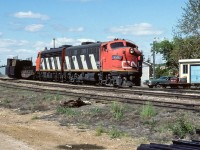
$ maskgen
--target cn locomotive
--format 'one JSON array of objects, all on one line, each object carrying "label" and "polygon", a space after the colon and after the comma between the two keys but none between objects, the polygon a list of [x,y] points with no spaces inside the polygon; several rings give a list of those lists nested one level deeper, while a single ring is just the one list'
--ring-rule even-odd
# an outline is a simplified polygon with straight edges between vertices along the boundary
[{"label": "cn locomotive", "polygon": [[132,42],[122,39],[116,39],[106,42],[84,42],[78,46],[64,45],[58,48],[50,48],[49,50],[45,49],[45,50],[38,53],[36,60],[36,64],[34,67],[31,60],[8,59],[7,61],[6,74],[10,77],[14,78],[35,79],[33,80],[50,81],[66,82],[75,83],[93,83],[101,85],[122,86],[140,86],[142,73],[142,65],[143,57],[142,52],[138,51],[138,46]]}]

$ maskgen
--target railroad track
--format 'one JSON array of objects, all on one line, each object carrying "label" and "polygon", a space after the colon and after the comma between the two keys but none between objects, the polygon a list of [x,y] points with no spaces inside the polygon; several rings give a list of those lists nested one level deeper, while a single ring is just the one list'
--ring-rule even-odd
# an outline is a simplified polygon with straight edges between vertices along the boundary
[{"label": "railroad track", "polygon": [[43,84],[35,86],[35,85],[29,83],[29,86],[24,84],[17,85],[15,82],[15,84],[8,82],[0,82],[0,86],[2,86],[8,88],[15,88],[23,90],[28,90],[38,92],[56,94],[65,95],[82,98],[91,99],[97,101],[104,101],[108,102],[115,101],[121,102],[123,103],[136,104],[142,105],[148,102],[149,102],[153,105],[159,107],[169,108],[178,109],[188,110],[195,111],[200,111],[200,104],[188,103],[190,102],[186,103],[171,102],[162,100],[163,101],[147,99],[136,98],[133,93],[132,96],[128,97],[124,96],[124,94],[118,94],[118,91],[113,91],[108,93],[108,91],[106,91],[106,95],[104,90],[102,94],[102,91],[98,91],[98,94],[92,86],[94,92],[92,93],[88,92],[91,91],[91,86],[89,89],[85,89],[81,91],[80,89],[74,87],[74,89],[71,88],[71,90],[64,88],[56,88],[56,89],[51,87],[51,88],[48,87]]},{"label": "railroad track", "polygon": [[187,90],[168,89],[153,89],[138,87],[128,88],[120,88],[106,87],[102,87],[83,85],[77,85],[60,83],[52,82],[42,82],[38,81],[22,80],[6,80],[9,82],[21,83],[30,84],[30,83],[34,85],[43,86],[55,87],[59,87],[67,89],[76,89],[83,90],[83,89],[99,91],[99,92],[103,91],[104,92],[117,92],[121,94],[126,94],[144,96],[165,97],[179,99],[185,99],[200,100],[200,93],[199,91]]}]

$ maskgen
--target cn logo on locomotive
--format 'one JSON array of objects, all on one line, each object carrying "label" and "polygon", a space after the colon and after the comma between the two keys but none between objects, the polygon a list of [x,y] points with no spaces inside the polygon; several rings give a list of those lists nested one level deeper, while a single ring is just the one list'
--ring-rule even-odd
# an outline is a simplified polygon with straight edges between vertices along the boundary
[{"label": "cn logo on locomotive", "polygon": [[130,69],[134,67],[138,67],[137,66],[134,61],[122,61],[122,68],[126,69]]}]

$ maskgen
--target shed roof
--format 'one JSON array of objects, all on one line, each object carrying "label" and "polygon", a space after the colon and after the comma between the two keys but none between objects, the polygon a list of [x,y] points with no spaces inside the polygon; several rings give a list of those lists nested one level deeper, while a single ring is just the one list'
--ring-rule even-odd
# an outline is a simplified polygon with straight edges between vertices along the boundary
[{"label": "shed roof", "polygon": [[200,63],[200,59],[182,59],[178,61],[180,62],[178,63],[193,63],[197,62]]}]

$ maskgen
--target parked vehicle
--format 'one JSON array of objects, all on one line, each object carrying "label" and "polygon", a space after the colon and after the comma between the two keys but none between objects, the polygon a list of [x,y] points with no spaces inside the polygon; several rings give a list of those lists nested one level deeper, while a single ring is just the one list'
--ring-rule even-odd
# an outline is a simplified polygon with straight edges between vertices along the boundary
[{"label": "parked vehicle", "polygon": [[179,78],[172,76],[161,76],[160,78],[147,80],[146,81],[145,80],[143,84],[148,86],[150,88],[156,87],[160,87],[160,84],[170,83],[174,83],[178,81],[177,79]]}]

